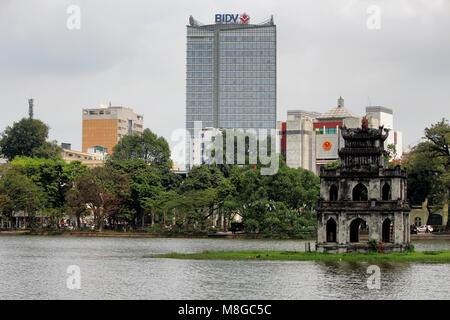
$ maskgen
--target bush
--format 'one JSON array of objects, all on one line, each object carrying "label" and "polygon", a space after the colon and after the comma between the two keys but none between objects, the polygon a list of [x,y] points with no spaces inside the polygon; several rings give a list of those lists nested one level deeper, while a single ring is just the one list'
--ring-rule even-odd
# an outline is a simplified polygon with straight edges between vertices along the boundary
[{"label": "bush", "polygon": [[372,239],[373,240],[369,240],[368,243],[370,250],[371,251],[375,252],[376,250],[377,252],[377,245],[378,247],[377,241]]},{"label": "bush", "polygon": [[160,233],[162,232],[162,228],[161,225],[157,224],[154,224],[154,225],[147,228],[146,229],[145,231],[149,233]]},{"label": "bush", "polygon": [[258,221],[254,219],[246,219],[244,223],[245,231],[248,232],[258,232],[260,226]]}]

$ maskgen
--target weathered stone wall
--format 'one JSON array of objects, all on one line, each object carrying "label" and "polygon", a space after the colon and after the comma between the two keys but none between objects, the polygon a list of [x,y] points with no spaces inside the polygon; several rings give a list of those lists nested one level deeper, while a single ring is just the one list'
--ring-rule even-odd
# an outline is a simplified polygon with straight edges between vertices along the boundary
[{"label": "weathered stone wall", "polygon": [[391,242],[401,245],[409,242],[409,238],[410,238],[408,213],[400,211],[398,212],[386,214],[386,213],[381,214],[347,213],[341,212],[340,214],[332,213],[325,213],[319,216],[318,223],[318,235],[317,239],[318,243],[327,243],[327,231],[326,229],[327,223],[330,218],[334,219],[337,225],[336,236],[337,243],[343,245],[350,243],[350,225],[355,219],[359,218],[365,221],[369,229],[369,240],[382,241],[382,226],[385,219],[389,218],[393,225],[394,232]]}]

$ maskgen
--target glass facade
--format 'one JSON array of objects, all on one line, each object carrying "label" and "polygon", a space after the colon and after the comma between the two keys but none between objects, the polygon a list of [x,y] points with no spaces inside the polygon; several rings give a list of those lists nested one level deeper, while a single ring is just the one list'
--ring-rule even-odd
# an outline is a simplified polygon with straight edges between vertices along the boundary
[{"label": "glass facade", "polygon": [[187,68],[186,127],[191,133],[194,127],[194,121],[202,121],[203,127],[226,128],[258,128],[276,129],[276,27],[272,21],[261,25],[229,24],[219,24],[187,27]]}]

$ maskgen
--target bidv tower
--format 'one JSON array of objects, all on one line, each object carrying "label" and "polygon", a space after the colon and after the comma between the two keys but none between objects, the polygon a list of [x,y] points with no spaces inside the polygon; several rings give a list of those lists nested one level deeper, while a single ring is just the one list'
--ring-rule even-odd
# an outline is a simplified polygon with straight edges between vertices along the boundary
[{"label": "bidv tower", "polygon": [[[187,29],[187,42],[186,105],[186,128],[192,138],[194,134],[194,128],[201,123],[201,128],[232,129],[276,129],[276,27],[272,18],[260,24],[251,24],[249,15],[245,14],[216,14],[214,18],[215,23],[204,25],[197,21],[191,15]],[[194,158],[190,157],[188,163],[192,164]]]}]

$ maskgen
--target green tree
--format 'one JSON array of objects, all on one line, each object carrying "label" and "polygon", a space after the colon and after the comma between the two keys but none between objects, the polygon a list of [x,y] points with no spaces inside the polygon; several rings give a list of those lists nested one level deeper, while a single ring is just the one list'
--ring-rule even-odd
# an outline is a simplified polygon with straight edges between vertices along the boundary
[{"label": "green tree", "polygon": [[151,214],[149,205],[147,202],[155,200],[162,194],[178,188],[181,179],[167,168],[154,165],[147,165],[144,160],[140,159],[122,160],[112,159],[107,162],[107,167],[113,170],[129,177],[130,181],[130,195],[124,205],[124,212],[128,222],[132,224],[140,222],[141,227],[143,228],[146,214]]},{"label": "green tree", "polygon": [[450,141],[450,127],[447,120],[443,119],[425,130],[425,140],[417,145],[412,150],[405,158],[403,163],[408,175],[408,197],[411,203],[420,204],[426,199],[428,199],[428,210],[430,214],[432,210],[431,205],[441,207],[448,202],[450,189],[450,155],[449,151]]},{"label": "green tree", "polygon": [[79,177],[75,181],[71,190],[66,198],[67,206],[73,210],[78,207],[80,214],[85,212],[84,209],[85,208],[94,215],[95,226],[97,230],[102,231],[106,220],[116,220],[122,209],[125,201],[129,195],[130,186],[128,176],[114,171],[107,167],[93,168],[90,172]]},{"label": "green tree", "polygon": [[44,191],[45,197],[45,208],[62,213],[65,205],[65,194],[71,187],[75,179],[88,171],[87,167],[78,162],[74,162],[67,164],[62,159],[55,159],[33,158],[20,156],[15,158],[10,162],[10,166],[19,172],[25,175]]},{"label": "green tree", "polygon": [[76,228],[79,230],[81,227],[81,218],[84,216],[89,214],[88,206],[84,197],[79,188],[74,185],[65,195],[65,209],[67,213],[75,217],[76,221]]},{"label": "green tree", "polygon": [[0,150],[2,155],[9,160],[11,160],[17,156],[38,156],[46,158],[56,157],[57,153],[55,145],[46,141],[48,137],[49,127],[40,120],[24,118],[18,122],[14,123],[12,127],[8,126],[5,131],[4,131],[0,140]]},{"label": "green tree", "polygon": [[9,196],[4,190],[0,190],[0,216],[7,219],[10,223],[9,224],[11,229],[13,226],[13,221],[14,203],[12,199]]},{"label": "green tree", "polygon": [[291,210],[293,210],[300,214],[306,212],[312,211],[318,201],[320,191],[319,178],[310,171],[301,168],[295,169],[283,165],[276,174],[267,178],[267,190],[269,199],[276,202],[282,202]]},{"label": "green tree", "polygon": [[33,150],[32,156],[35,157],[40,158],[57,159],[61,159],[62,149],[58,144],[57,141],[46,141],[39,147]]},{"label": "green tree", "polygon": [[143,160],[145,164],[151,164],[159,166],[171,168],[170,151],[169,145],[163,137],[159,137],[149,129],[145,129],[142,134],[133,134],[124,136],[118,144],[114,148],[112,156],[112,160],[126,160],[139,159]]},{"label": "green tree", "polygon": [[17,171],[13,168],[8,168],[1,177],[0,184],[0,194],[2,194],[5,202],[5,207],[2,209],[8,212],[12,203],[14,211],[23,211],[30,219],[31,227],[34,227],[34,218],[37,212],[41,211],[44,207],[45,201],[45,195],[44,191],[25,175]]}]

